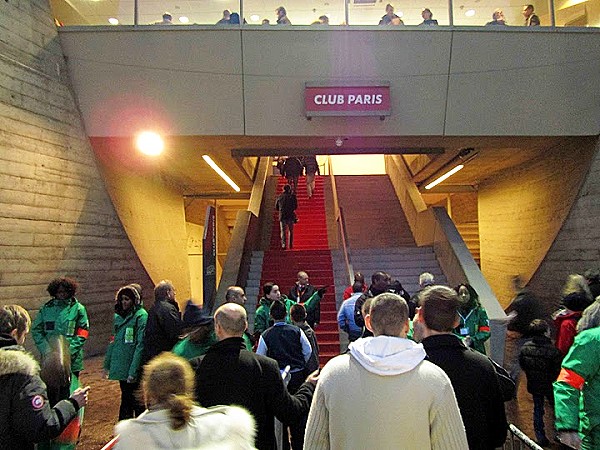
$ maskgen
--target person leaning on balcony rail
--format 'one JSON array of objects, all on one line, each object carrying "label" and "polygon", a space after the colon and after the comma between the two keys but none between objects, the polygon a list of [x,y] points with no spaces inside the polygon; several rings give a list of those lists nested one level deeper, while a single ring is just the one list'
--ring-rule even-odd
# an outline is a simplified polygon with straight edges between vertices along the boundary
[{"label": "person leaning on balcony rail", "polygon": [[534,7],[532,4],[528,4],[523,7],[523,9],[522,13],[525,19],[525,21],[524,25],[528,27],[536,26],[540,26],[540,20],[538,16],[534,13]]},{"label": "person leaning on balcony rail", "polygon": [[277,14],[277,19],[276,23],[279,25],[290,25],[292,24],[290,20],[288,19],[287,14],[285,7],[281,6],[280,6],[275,10],[276,16]]},{"label": "person leaning on balcony rail", "polygon": [[168,12],[164,12],[162,16],[162,20],[160,21],[155,22],[156,25],[173,25],[172,19],[172,15]]},{"label": "person leaning on balcony rail", "polygon": [[382,16],[381,20],[379,21],[379,25],[393,25],[393,19],[398,19],[402,22],[399,16],[394,13],[394,6],[390,4],[387,4],[385,9],[386,13],[386,14]]},{"label": "person leaning on balcony rail", "polygon": [[436,26],[438,25],[438,21],[434,19],[433,20],[433,15],[430,9],[425,7],[422,11],[421,15],[423,19],[423,22],[418,25],[423,26]]},{"label": "person leaning on balcony rail", "polygon": [[492,17],[492,21],[486,23],[486,26],[505,26],[507,25],[503,11],[500,9],[496,9],[493,13]]}]

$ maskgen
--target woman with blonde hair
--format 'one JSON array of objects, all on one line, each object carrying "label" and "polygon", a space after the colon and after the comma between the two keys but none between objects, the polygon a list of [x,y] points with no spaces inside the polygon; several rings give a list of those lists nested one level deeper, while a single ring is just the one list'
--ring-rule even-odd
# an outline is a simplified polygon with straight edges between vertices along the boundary
[{"label": "woman with blonde hair", "polygon": [[119,436],[115,449],[147,450],[168,448],[173,449],[217,449],[221,450],[246,449],[254,449],[255,421],[248,412],[241,408],[233,406],[219,406],[207,409],[196,405],[193,399],[195,375],[189,363],[181,357],[165,352],[151,360],[144,368],[142,383],[142,390],[147,409],[140,417],[118,423],[115,428],[115,433]]}]

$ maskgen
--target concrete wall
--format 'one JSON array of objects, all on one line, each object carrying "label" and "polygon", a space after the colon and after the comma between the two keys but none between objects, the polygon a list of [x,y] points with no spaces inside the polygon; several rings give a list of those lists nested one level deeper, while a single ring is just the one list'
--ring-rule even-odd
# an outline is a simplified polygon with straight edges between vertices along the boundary
[{"label": "concrete wall", "polygon": [[[559,286],[570,271],[589,265],[594,260],[598,264],[598,244],[590,239],[583,238],[598,227],[591,219],[586,221],[590,229],[580,236],[579,231],[572,227],[575,219],[565,222],[573,205],[581,205],[583,199],[591,200],[590,192],[580,188],[596,152],[595,139],[586,138],[568,147],[562,146],[546,151],[544,157],[499,174],[480,185],[479,194],[479,222],[481,253],[481,268],[501,303],[506,307],[512,297],[511,277],[520,273],[525,282],[529,281],[539,268],[544,271],[537,275],[536,287],[541,288],[541,279],[556,278]],[[560,268],[550,260],[539,266],[551,246],[555,249],[553,254],[557,255],[561,245],[565,245],[565,240],[577,240],[571,249],[580,248],[581,254],[574,259],[579,264],[563,263]],[[563,226],[560,240],[552,244]]]},{"label": "concrete wall", "polygon": [[[271,28],[220,29],[189,26],[157,30],[145,28],[105,27],[61,29],[61,37],[89,136],[125,136],[133,133],[143,116],[144,123],[172,135],[335,136],[467,136],[600,135],[600,94],[596,87],[600,81],[600,32],[564,29],[506,30],[443,28],[428,29],[402,28]],[[382,122],[376,117],[349,118],[319,117],[308,121],[304,116],[304,84],[308,81],[348,82],[352,80],[385,80],[391,83],[392,115]]]},{"label": "concrete wall", "polygon": [[529,287],[549,306],[555,306],[560,297],[559,293],[568,275],[572,273],[583,273],[587,268],[600,268],[600,202],[600,139],[593,146],[593,159],[582,186],[558,234],[529,283]]},{"label": "concrete wall", "polygon": [[92,151],[84,131],[68,80],[66,65],[48,6],[45,0],[1,2],[0,7],[0,233],[0,304],[21,304],[34,315],[48,297],[45,291],[50,279],[61,276],[71,276],[80,282],[78,297],[87,308],[91,324],[90,337],[85,349],[88,355],[104,351],[111,331],[115,290],[124,284],[134,282],[142,283],[146,302],[152,298],[152,283],[129,241],[107,194]]}]

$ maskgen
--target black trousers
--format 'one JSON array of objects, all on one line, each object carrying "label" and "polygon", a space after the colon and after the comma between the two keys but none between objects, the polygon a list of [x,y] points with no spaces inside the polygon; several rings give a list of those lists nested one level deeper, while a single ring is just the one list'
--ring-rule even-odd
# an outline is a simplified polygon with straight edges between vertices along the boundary
[{"label": "black trousers", "polygon": [[127,383],[127,381],[119,381],[121,390],[121,403],[119,411],[119,420],[123,420],[133,418],[139,416],[145,409],[137,399],[136,394],[139,388],[139,382],[131,383]]}]

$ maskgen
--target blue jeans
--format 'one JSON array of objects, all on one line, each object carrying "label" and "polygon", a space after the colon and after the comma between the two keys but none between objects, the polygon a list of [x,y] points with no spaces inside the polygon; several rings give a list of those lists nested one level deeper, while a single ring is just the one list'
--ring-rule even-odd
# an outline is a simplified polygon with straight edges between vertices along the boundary
[{"label": "blue jeans", "polygon": [[533,415],[533,419],[534,429],[537,441],[540,442],[547,440],[545,432],[544,422],[545,404],[545,399],[548,398],[549,402],[553,405],[553,397],[551,393],[545,394],[532,394],[534,406]]}]

